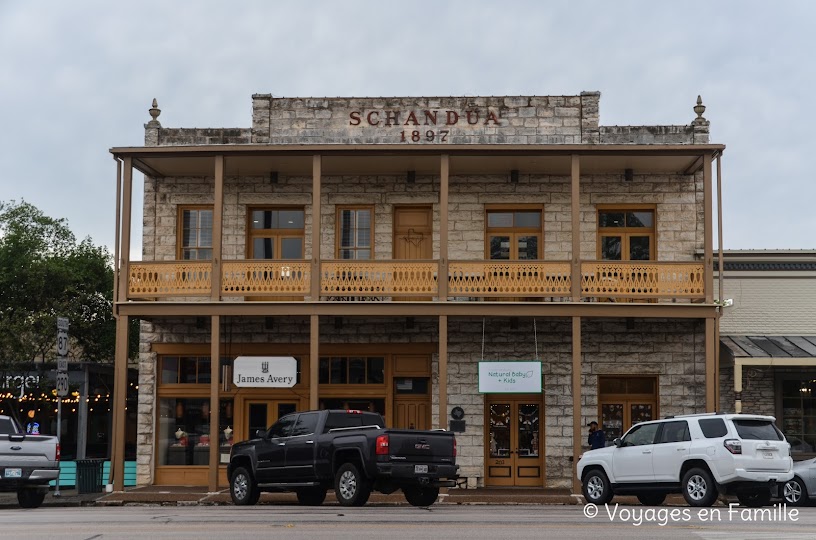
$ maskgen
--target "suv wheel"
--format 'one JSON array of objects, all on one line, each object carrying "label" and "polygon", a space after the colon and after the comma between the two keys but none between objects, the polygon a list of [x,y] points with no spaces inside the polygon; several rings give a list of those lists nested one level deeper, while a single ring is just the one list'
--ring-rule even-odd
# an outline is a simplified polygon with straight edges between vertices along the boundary
[{"label": "suv wheel", "polygon": [[783,499],[788,505],[795,506],[801,506],[805,504],[808,498],[808,497],[804,482],[798,477],[794,477],[794,478],[786,482],[783,489]]},{"label": "suv wheel", "polygon": [[712,505],[717,497],[717,489],[711,475],[707,470],[700,468],[692,468],[686,472],[683,477],[681,486],[683,497],[690,506],[699,507],[707,507]]},{"label": "suv wheel", "polygon": [[230,492],[232,500],[235,505],[253,505],[257,503],[260,496],[260,492],[251,475],[245,467],[238,467],[233,473],[230,482]]},{"label": "suv wheel", "polygon": [[612,490],[608,479],[605,473],[601,470],[597,469],[593,469],[584,476],[582,488],[583,494],[587,502],[592,504],[601,505],[609,502],[613,496]]},{"label": "suv wheel", "polygon": [[338,470],[335,477],[335,494],[339,503],[344,506],[363,506],[367,501],[371,492],[371,487],[367,480],[363,477],[355,464],[351,463],[344,463]]},{"label": "suv wheel", "polygon": [[771,500],[771,494],[769,489],[762,489],[764,490],[743,492],[737,493],[737,497],[740,504],[747,507],[758,507],[767,506]]},{"label": "suv wheel", "polygon": [[659,506],[665,501],[666,497],[666,493],[660,493],[648,492],[636,495],[640,503],[645,506]]}]

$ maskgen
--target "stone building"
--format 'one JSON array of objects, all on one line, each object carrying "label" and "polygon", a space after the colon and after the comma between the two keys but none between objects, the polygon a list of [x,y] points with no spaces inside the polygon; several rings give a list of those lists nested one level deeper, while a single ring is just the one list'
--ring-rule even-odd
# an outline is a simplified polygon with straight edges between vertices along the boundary
[{"label": "stone building", "polygon": [[[230,446],[292,411],[329,407],[378,410],[389,426],[423,429],[440,427],[456,431],[459,465],[467,486],[574,486],[574,461],[586,445],[586,423],[597,418],[611,439],[639,420],[715,409],[718,306],[713,289],[712,167],[725,148],[709,142],[709,126],[699,97],[691,123],[666,126],[602,126],[599,122],[599,92],[569,96],[361,98],[281,98],[254,94],[250,128],[163,128],[155,100],[143,147],[111,149],[120,164],[117,249],[117,366],[125,363],[128,318],[141,319],[138,483],[226,485],[224,461]],[[297,373],[294,386],[246,384],[245,370]],[[143,260],[129,261],[132,219],[143,219]],[[145,174],[144,193],[132,193],[133,170]],[[130,216],[133,196],[144,197],[144,216]],[[117,432],[125,422],[119,410]]]}]

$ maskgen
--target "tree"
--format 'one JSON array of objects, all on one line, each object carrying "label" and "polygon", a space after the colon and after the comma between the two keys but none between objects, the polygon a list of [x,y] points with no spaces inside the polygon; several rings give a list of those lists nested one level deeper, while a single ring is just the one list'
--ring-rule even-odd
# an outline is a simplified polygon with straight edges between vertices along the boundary
[{"label": "tree", "polygon": [[77,242],[65,219],[50,218],[28,202],[0,202],[0,366],[23,363],[52,360],[56,357],[55,345],[57,316],[70,318],[71,357],[88,361],[107,362],[114,360],[115,324],[112,311],[113,291],[113,276],[112,259],[106,248],[94,246],[90,238]]}]

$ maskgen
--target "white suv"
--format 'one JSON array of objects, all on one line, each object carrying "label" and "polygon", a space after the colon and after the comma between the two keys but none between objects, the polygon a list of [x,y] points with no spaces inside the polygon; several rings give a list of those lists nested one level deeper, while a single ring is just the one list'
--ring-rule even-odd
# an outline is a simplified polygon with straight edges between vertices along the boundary
[{"label": "white suv", "polygon": [[668,493],[681,493],[690,506],[710,506],[720,494],[736,494],[741,504],[748,506],[767,505],[779,487],[793,477],[789,443],[774,424],[776,418],[769,416],[709,413],[698,415],[685,415],[636,424],[620,439],[614,439],[614,446],[588,451],[580,457],[577,467],[577,474],[583,485],[583,494],[588,503],[601,504],[609,502],[615,494],[635,494],[643,505],[660,505]]}]

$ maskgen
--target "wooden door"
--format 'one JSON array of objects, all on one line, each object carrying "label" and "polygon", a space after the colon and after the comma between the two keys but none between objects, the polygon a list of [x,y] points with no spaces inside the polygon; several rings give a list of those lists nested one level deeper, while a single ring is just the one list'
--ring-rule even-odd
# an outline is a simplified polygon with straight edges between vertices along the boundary
[{"label": "wooden door", "polygon": [[266,430],[282,416],[298,411],[298,403],[289,401],[254,399],[245,401],[243,412],[243,420],[242,424],[243,432],[240,440],[247,440],[255,437],[258,430]]},{"label": "wooden door", "polygon": [[427,430],[432,429],[431,422],[431,411],[430,402],[428,398],[424,396],[396,396],[394,399],[394,427],[400,429],[410,429]]},{"label": "wooden door", "polygon": [[[393,260],[432,260],[433,226],[433,216],[431,207],[396,207],[394,213]],[[394,301],[431,301],[429,297],[395,297]]]},{"label": "wooden door", "polygon": [[543,481],[542,438],[541,424],[542,408],[540,395],[520,396],[498,396],[488,396],[486,420],[486,430],[487,438],[485,451],[486,459],[485,484],[495,486],[541,486]]}]

